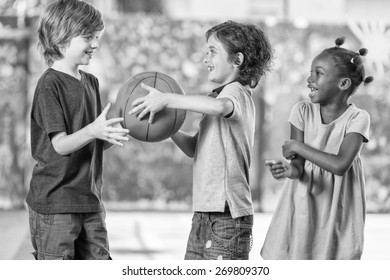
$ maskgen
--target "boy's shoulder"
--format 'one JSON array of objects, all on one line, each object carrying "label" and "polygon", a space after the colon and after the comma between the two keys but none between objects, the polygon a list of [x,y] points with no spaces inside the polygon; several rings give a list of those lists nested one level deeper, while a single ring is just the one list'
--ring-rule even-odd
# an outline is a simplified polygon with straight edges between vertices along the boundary
[{"label": "boy's shoulder", "polygon": [[246,86],[237,81],[235,81],[233,82],[228,84],[224,87],[239,89],[240,90],[244,90],[249,89],[249,86]]},{"label": "boy's shoulder", "polygon": [[[41,76],[37,82],[37,86],[43,88],[50,88],[59,84],[59,83],[63,84],[75,82],[76,80],[75,78],[65,73],[60,72],[55,70],[51,68],[48,68]],[[98,82],[98,80],[93,74],[83,71],[80,70],[80,74],[84,76],[86,80],[96,82]]]},{"label": "boy's shoulder", "polygon": [[61,82],[61,76],[52,69],[48,67],[45,71],[39,78],[37,82],[35,92],[36,90],[36,94],[41,94],[51,90],[52,89],[56,89]]},{"label": "boy's shoulder", "polygon": [[220,88],[220,92],[223,94],[235,92],[240,93],[244,93],[249,94],[250,97],[252,94],[252,92],[249,86],[245,86],[243,85],[239,82],[235,81],[236,82],[229,83],[221,87]]},{"label": "boy's shoulder", "polygon": [[63,83],[67,81],[68,80],[70,76],[66,74],[55,70],[51,68],[48,68],[41,76],[38,81],[38,86],[45,88],[49,88],[59,83]]},{"label": "boy's shoulder", "polygon": [[59,77],[58,72],[52,69],[53,68],[49,68],[45,70],[45,71],[40,77],[38,81],[38,84],[47,84],[52,82],[53,81],[57,80]]}]

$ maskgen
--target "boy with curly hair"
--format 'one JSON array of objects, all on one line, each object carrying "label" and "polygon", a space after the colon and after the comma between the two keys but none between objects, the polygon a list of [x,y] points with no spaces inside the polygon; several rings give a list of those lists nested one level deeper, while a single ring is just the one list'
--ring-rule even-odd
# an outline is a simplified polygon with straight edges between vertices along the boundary
[{"label": "boy with curly hair", "polygon": [[254,140],[255,124],[255,108],[251,90],[256,87],[260,79],[269,69],[272,56],[272,49],[266,36],[260,28],[254,25],[229,21],[213,27],[206,32],[208,50],[204,61],[209,72],[209,80],[221,85],[208,96],[196,95],[181,95],[170,93],[162,93],[148,85],[142,85],[150,94],[134,101],[130,114],[137,114],[140,119],[150,112],[149,122],[153,122],[154,114],[166,107],[188,110],[203,114],[199,130],[193,137],[180,131],[171,137],[175,144],[188,156],[194,158],[193,177],[193,206],[194,214],[186,251],[185,259],[248,259],[252,243],[253,209],[249,180],[249,171]]}]

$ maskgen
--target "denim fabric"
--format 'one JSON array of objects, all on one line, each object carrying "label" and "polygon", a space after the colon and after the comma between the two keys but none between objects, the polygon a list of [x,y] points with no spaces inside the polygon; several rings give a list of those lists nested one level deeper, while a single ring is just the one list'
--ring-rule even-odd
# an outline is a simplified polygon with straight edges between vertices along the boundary
[{"label": "denim fabric", "polygon": [[229,211],[227,209],[224,213],[218,212],[194,212],[191,231],[188,240],[185,258],[187,260],[245,260],[249,259],[249,253],[252,247],[252,239],[253,215],[245,216],[233,219]]},{"label": "denim fabric", "polygon": [[40,214],[35,212],[29,208],[29,219],[32,245],[35,251],[33,254],[36,260],[73,260],[71,259],[83,260],[110,259],[108,240],[105,222],[105,212],[87,213],[55,214]]}]

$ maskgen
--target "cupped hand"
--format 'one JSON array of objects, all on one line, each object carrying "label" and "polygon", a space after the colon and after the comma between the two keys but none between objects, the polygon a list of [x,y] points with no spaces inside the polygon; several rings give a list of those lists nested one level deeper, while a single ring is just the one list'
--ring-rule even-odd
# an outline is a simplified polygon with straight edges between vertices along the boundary
[{"label": "cupped hand", "polygon": [[123,121],[123,118],[116,118],[108,119],[107,116],[111,108],[111,103],[108,103],[106,107],[104,108],[102,112],[89,126],[89,133],[95,138],[103,140],[119,146],[124,146],[120,141],[127,141],[130,139],[126,136],[129,132],[129,130],[123,128],[118,124]]}]

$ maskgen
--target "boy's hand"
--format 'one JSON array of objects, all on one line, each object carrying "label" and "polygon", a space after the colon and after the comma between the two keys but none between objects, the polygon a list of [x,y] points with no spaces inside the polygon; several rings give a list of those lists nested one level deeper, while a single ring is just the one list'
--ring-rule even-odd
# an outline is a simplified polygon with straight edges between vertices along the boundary
[{"label": "boy's hand", "polygon": [[292,173],[292,170],[291,165],[278,159],[274,159],[276,160],[265,160],[265,165],[268,166],[273,177],[278,180],[281,179],[288,177],[291,177]]},{"label": "boy's hand", "polygon": [[[124,132],[111,132],[108,137],[111,139],[107,140],[109,142],[115,144],[112,142],[117,140],[124,141],[128,141],[130,137],[128,133],[129,133],[129,130],[122,127],[120,123],[116,123],[111,126],[114,128],[116,128]],[[120,144],[120,146],[123,146],[123,144],[118,142],[116,145]],[[125,132],[123,131],[127,131]]]},{"label": "boy's hand", "polygon": [[117,118],[107,119],[108,113],[111,107],[111,103],[108,104],[94,122],[89,125],[89,133],[95,138],[103,140],[115,145],[122,146],[124,145],[120,141],[127,141],[130,139],[125,136],[129,133],[129,129],[123,129],[119,124],[124,118]]},{"label": "boy's hand", "polygon": [[132,103],[133,109],[129,111],[129,115],[140,113],[136,116],[140,121],[146,114],[150,113],[149,118],[149,123],[152,123],[154,118],[155,114],[165,108],[167,105],[166,99],[163,93],[158,90],[143,83],[141,83],[142,88],[150,92],[149,94],[143,97],[137,99]]}]

